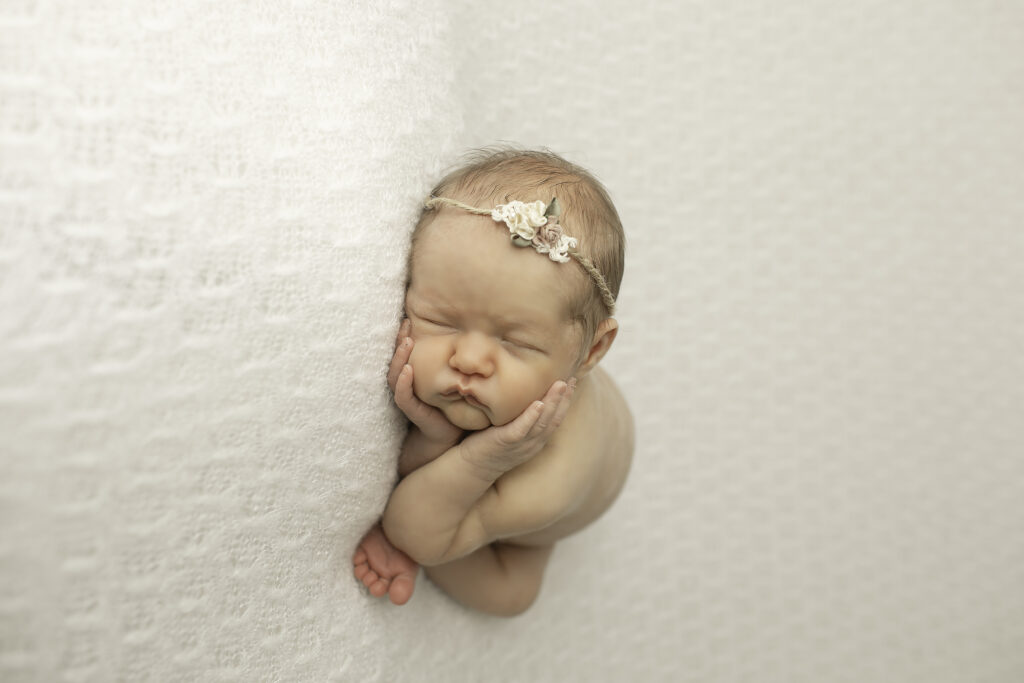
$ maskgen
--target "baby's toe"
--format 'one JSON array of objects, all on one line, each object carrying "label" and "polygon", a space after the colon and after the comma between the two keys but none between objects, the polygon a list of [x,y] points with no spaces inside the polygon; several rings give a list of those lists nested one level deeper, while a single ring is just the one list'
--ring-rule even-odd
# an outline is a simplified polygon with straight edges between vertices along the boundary
[{"label": "baby's toe", "polygon": [[403,575],[395,578],[391,585],[389,592],[389,599],[396,605],[403,605],[408,602],[412,595],[414,590],[414,580]]},{"label": "baby's toe", "polygon": [[353,564],[359,565],[367,562],[367,555],[364,549],[360,546],[353,557]]},{"label": "baby's toe", "polygon": [[371,595],[378,598],[383,596],[388,593],[389,582],[385,579],[380,579],[371,586],[369,587]]},{"label": "baby's toe", "polygon": [[369,565],[365,563],[356,564],[354,567],[354,574],[357,579],[362,580],[364,576],[369,570]]}]

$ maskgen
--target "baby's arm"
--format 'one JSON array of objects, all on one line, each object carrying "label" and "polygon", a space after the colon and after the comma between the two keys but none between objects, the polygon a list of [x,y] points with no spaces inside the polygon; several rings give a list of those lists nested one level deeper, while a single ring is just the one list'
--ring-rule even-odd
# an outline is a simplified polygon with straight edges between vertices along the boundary
[{"label": "baby's arm", "polygon": [[564,381],[554,383],[542,402],[534,402],[513,423],[476,432],[404,478],[393,493],[383,516],[383,527],[389,539],[417,562],[427,566],[442,564],[466,555],[499,538],[534,530],[548,521],[536,519],[536,510],[527,509],[517,500],[503,500],[493,485],[498,478],[540,452],[568,410],[572,389]]}]

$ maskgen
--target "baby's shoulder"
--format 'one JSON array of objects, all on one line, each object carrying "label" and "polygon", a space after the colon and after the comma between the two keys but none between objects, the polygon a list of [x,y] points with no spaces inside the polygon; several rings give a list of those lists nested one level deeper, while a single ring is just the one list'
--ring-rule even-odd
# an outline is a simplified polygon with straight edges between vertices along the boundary
[{"label": "baby's shoulder", "polygon": [[634,421],[624,396],[609,375],[598,367],[580,380],[574,393],[572,406],[543,453],[538,458],[536,473],[548,476],[553,472],[561,474],[561,481],[574,481],[581,489],[606,488],[616,479],[624,478],[632,458],[634,443]]},{"label": "baby's shoulder", "polygon": [[592,447],[604,447],[621,450],[628,444],[631,452],[634,433],[633,417],[623,394],[607,372],[598,366],[580,381],[574,398],[575,408],[567,415],[564,432],[565,438],[578,447],[585,443]]},{"label": "baby's shoulder", "polygon": [[530,544],[550,543],[579,530],[598,518],[619,495],[628,474],[633,456],[634,440],[633,419],[625,399],[606,372],[596,369],[581,380],[573,397],[573,406],[547,446],[537,457],[505,475],[510,490],[522,490],[539,503],[558,507],[557,522],[542,530],[515,538],[515,542]]}]

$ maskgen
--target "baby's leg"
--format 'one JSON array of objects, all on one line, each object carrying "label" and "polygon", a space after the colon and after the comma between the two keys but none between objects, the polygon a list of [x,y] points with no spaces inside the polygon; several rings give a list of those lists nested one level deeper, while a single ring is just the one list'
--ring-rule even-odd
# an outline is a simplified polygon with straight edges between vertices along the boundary
[{"label": "baby's leg", "polygon": [[524,546],[495,542],[457,560],[441,565],[424,568],[429,578],[443,590],[460,603],[468,607],[499,616],[514,616],[522,613],[533,603],[539,593],[545,568],[554,545],[540,546]]}]

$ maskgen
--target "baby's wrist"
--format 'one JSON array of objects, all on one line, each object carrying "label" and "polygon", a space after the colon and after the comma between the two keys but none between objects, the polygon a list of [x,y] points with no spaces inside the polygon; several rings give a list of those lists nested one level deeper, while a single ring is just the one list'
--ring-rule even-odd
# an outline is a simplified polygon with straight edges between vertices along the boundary
[{"label": "baby's wrist", "polygon": [[455,434],[445,437],[437,437],[433,438],[427,437],[430,442],[435,446],[446,450],[458,444],[462,436],[460,432],[459,434]]},{"label": "baby's wrist", "polygon": [[461,434],[448,436],[429,435],[425,433],[415,423],[410,423],[409,432],[407,436],[407,441],[415,445],[418,450],[434,452],[438,454],[447,450],[457,444],[461,438]]},{"label": "baby's wrist", "polygon": [[446,449],[458,443],[461,439],[462,435],[461,431],[457,432],[454,430],[448,434],[429,434],[424,431],[414,423],[410,423],[410,436],[415,432],[415,438],[426,445],[437,447],[442,447]]},{"label": "baby's wrist", "polygon": [[492,483],[505,474],[506,470],[502,468],[495,462],[493,458],[486,457],[486,455],[479,453],[477,449],[466,448],[464,444],[460,444],[457,448],[462,461],[469,466],[474,476],[478,478],[482,481]]}]

